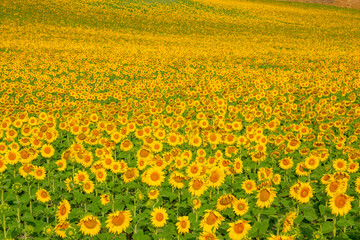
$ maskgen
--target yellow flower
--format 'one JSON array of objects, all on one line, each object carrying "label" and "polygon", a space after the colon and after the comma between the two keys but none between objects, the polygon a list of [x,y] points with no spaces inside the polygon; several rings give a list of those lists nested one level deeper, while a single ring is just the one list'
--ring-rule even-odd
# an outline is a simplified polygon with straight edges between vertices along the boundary
[{"label": "yellow flower", "polygon": [[206,183],[200,179],[192,179],[189,184],[189,188],[188,191],[192,194],[190,195],[195,196],[199,197],[200,196],[206,191],[207,187]]},{"label": "yellow flower", "polygon": [[283,226],[283,230],[281,230],[285,233],[289,232],[290,231],[296,217],[296,212],[294,212],[290,211],[287,215],[284,221]]},{"label": "yellow flower", "polygon": [[242,189],[244,189],[247,194],[251,194],[256,188],[256,183],[252,180],[247,180],[243,182],[242,185]]},{"label": "yellow flower", "polygon": [[150,186],[162,186],[160,185],[164,182],[165,178],[163,171],[159,168],[155,167],[147,169],[144,176],[146,176],[145,179],[143,177],[143,181]]},{"label": "yellow flower", "polygon": [[333,167],[335,170],[336,171],[346,171],[347,167],[347,161],[346,161],[343,159],[337,159],[333,161]]},{"label": "yellow flower", "polygon": [[179,172],[175,171],[170,175],[169,180],[169,182],[171,186],[175,188],[180,189],[184,188],[185,184],[183,181],[185,180],[185,175]]},{"label": "yellow flower", "polygon": [[139,175],[139,170],[138,172],[137,168],[128,168],[124,174],[123,173],[122,177],[125,183],[127,183],[135,180]]},{"label": "yellow flower", "polygon": [[159,195],[159,191],[156,189],[150,189],[148,195],[149,199],[153,199],[151,200],[157,199],[158,195]]},{"label": "yellow flower", "polygon": [[40,166],[35,166],[33,171],[30,173],[33,177],[34,176],[35,179],[40,180],[44,180],[46,176],[46,171],[44,167]]},{"label": "yellow flower", "polygon": [[351,201],[355,200],[354,199],[354,198],[347,195],[343,193],[341,193],[334,196],[330,199],[330,207],[332,211],[332,214],[343,216],[347,214],[351,209]]},{"label": "yellow flower", "polygon": [[79,169],[78,173],[75,174],[74,179],[74,183],[79,184],[80,182],[82,183],[89,180],[89,176],[87,172],[85,171],[80,171]]},{"label": "yellow flower", "polygon": [[211,210],[205,210],[206,213],[203,218],[200,224],[200,225],[206,233],[207,232],[215,232],[219,227],[219,226],[224,219],[225,219],[219,212]]},{"label": "yellow flower", "polygon": [[106,227],[108,228],[110,233],[120,234],[128,228],[132,220],[131,216],[131,212],[128,210],[124,210],[126,211],[117,211],[114,213],[108,215],[108,218],[106,222],[107,223]]},{"label": "yellow flower", "polygon": [[320,162],[319,158],[318,158],[313,155],[309,155],[311,156],[306,157],[305,161],[304,164],[305,162],[305,167],[310,170],[312,170],[316,169],[319,165]]},{"label": "yellow flower", "polygon": [[41,155],[45,158],[50,158],[54,155],[55,151],[54,147],[52,145],[46,144],[42,146],[41,151]]},{"label": "yellow flower", "polygon": [[61,221],[55,226],[54,230],[56,234],[57,235],[61,237],[61,238],[65,238],[66,236],[66,235],[65,231],[69,228],[71,228],[71,225],[67,222]]},{"label": "yellow flower", "polygon": [[166,222],[169,218],[168,219],[168,214],[166,213],[166,209],[161,207],[157,207],[159,208],[156,208],[152,211],[151,216],[152,216],[151,221],[154,227],[163,227],[166,223]]},{"label": "yellow flower", "polygon": [[239,220],[233,223],[229,223],[227,224],[231,227],[228,230],[230,239],[235,240],[241,239],[245,237],[248,233],[251,228],[250,224],[248,223],[251,221]]},{"label": "yellow flower", "polygon": [[45,203],[51,200],[49,193],[45,190],[43,189],[39,189],[36,193],[37,200],[41,202]]},{"label": "yellow flower", "polygon": [[207,181],[207,185],[214,188],[219,188],[225,181],[225,175],[223,169],[218,167],[214,167],[216,168],[211,169],[210,174]]},{"label": "yellow flower", "polygon": [[258,199],[256,203],[257,206],[261,208],[265,208],[263,207],[269,208],[273,201],[276,196],[276,191],[275,193],[274,188],[273,188],[266,187],[258,191],[258,195],[255,197]]},{"label": "yellow flower", "polygon": [[106,205],[106,204],[110,203],[110,196],[107,194],[103,194],[100,196],[100,200],[102,205]]},{"label": "yellow flower", "polygon": [[216,209],[220,211],[224,210],[231,207],[232,204],[235,200],[236,202],[236,197],[231,194],[226,194],[228,195],[221,196],[217,201]]},{"label": "yellow flower", "polygon": [[89,215],[79,220],[81,221],[77,224],[80,228],[80,231],[85,235],[89,235],[92,237],[96,235],[100,232],[101,228],[101,224],[99,220],[95,216],[91,215]]},{"label": "yellow flower", "polygon": [[182,234],[189,233],[190,226],[190,222],[188,216],[177,217],[178,222],[176,224],[177,230],[179,234]]},{"label": "yellow flower", "polygon": [[98,169],[96,172],[96,180],[101,183],[106,181],[107,173],[105,169]]},{"label": "yellow flower", "polygon": [[249,206],[247,200],[243,198],[241,198],[233,202],[233,209],[236,215],[240,215],[241,216],[245,215],[248,211],[249,210]]},{"label": "yellow flower", "polygon": [[293,165],[293,160],[290,158],[286,158],[279,160],[279,164],[280,168],[284,169],[285,170],[290,169]]},{"label": "yellow flower", "polygon": [[300,182],[300,184],[297,196],[296,197],[297,200],[301,203],[308,203],[311,197],[313,197],[313,190],[310,184],[308,183]]},{"label": "yellow flower", "polygon": [[60,222],[64,221],[68,218],[69,212],[70,214],[71,208],[70,203],[65,199],[61,201],[59,206],[58,207],[57,217]]},{"label": "yellow flower", "polygon": [[89,181],[84,182],[83,187],[83,191],[88,194],[92,193],[94,190],[94,185],[93,181],[89,180]]}]

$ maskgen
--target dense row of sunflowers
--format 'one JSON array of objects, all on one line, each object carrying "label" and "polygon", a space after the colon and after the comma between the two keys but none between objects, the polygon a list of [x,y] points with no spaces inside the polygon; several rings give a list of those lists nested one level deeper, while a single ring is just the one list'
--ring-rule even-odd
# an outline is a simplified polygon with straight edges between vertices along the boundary
[{"label": "dense row of sunflowers", "polygon": [[[156,1],[80,0],[73,1],[31,0],[27,5],[25,0],[14,0],[3,4],[5,17],[0,38],[0,89],[0,186],[1,194],[0,217],[0,239],[11,239],[196,239],[205,240],[228,239],[356,239],[360,234],[359,198],[360,190],[359,160],[360,108],[359,100],[360,86],[358,67],[360,63],[358,51],[360,18],[358,12],[317,6],[293,5],[271,1],[193,0]],[[315,22],[318,28],[308,26],[308,22]]]}]

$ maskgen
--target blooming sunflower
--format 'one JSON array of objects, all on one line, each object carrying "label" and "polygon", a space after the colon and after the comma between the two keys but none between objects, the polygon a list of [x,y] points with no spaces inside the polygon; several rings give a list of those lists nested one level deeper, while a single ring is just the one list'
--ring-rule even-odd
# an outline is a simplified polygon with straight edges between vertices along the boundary
[{"label": "blooming sunflower", "polygon": [[307,203],[309,202],[311,197],[313,197],[313,190],[310,184],[308,183],[300,182],[300,186],[296,198],[300,203]]},{"label": "blooming sunflower", "polygon": [[37,200],[41,202],[45,203],[51,200],[49,193],[45,190],[43,189],[39,189],[36,193]]},{"label": "blooming sunflower", "polygon": [[54,155],[55,151],[54,147],[52,145],[48,144],[44,144],[41,149],[41,155],[45,158],[50,158]]},{"label": "blooming sunflower", "polygon": [[34,176],[35,179],[40,180],[44,180],[46,176],[46,172],[45,167],[39,166],[35,166],[33,171],[30,173],[33,177]]},{"label": "blooming sunflower", "polygon": [[191,178],[195,178],[200,176],[200,169],[201,171],[200,165],[196,163],[194,163],[190,164],[186,169],[186,173],[188,177],[189,176]]},{"label": "blooming sunflower", "polygon": [[306,157],[305,161],[304,164],[305,162],[305,167],[310,170],[314,170],[315,169],[319,166],[320,160],[316,156],[312,155],[311,155],[307,157]]},{"label": "blooming sunflower", "polygon": [[336,171],[346,171],[347,167],[347,161],[346,161],[343,159],[337,159],[333,161],[333,167],[335,170]]},{"label": "blooming sunflower", "polygon": [[287,215],[284,221],[283,226],[283,230],[281,230],[285,233],[289,232],[290,231],[296,217],[296,212],[290,211]]},{"label": "blooming sunflower", "polygon": [[258,193],[256,197],[258,199],[256,203],[257,206],[261,208],[265,208],[263,207],[269,208],[273,201],[276,196],[276,191],[275,193],[274,188],[268,187],[266,187],[258,191]]},{"label": "blooming sunflower", "polygon": [[235,161],[233,165],[234,172],[237,174],[241,174],[243,171],[243,161],[239,158],[235,158]]},{"label": "blooming sunflower", "polygon": [[200,235],[199,240],[218,240],[220,239],[216,237],[215,233],[210,232],[206,232],[206,231],[204,232]]},{"label": "blooming sunflower", "polygon": [[335,180],[334,178],[334,180],[327,184],[326,188],[325,190],[328,196],[334,196],[340,193],[345,193],[347,189],[347,181],[343,180]]},{"label": "blooming sunflower", "polygon": [[205,210],[206,213],[203,218],[200,224],[200,225],[206,233],[207,232],[215,232],[219,227],[219,226],[224,219],[225,219],[219,212],[211,210]]},{"label": "blooming sunflower", "polygon": [[166,209],[161,207],[158,207],[153,210],[151,214],[152,218],[151,219],[153,226],[158,228],[159,227],[163,227],[166,223],[166,222],[169,218],[168,219],[168,214],[166,213]]},{"label": "blooming sunflower", "polygon": [[306,172],[305,168],[306,166],[304,162],[299,162],[296,167],[296,174],[299,176],[308,176],[309,174],[309,172]]},{"label": "blooming sunflower", "polygon": [[351,209],[351,201],[355,200],[354,199],[354,198],[343,193],[341,193],[334,196],[330,199],[330,207],[332,211],[332,214],[343,216],[347,214]]},{"label": "blooming sunflower", "polygon": [[156,189],[150,189],[148,193],[148,195],[149,199],[153,199],[151,200],[157,199],[157,198],[159,195],[159,191]]},{"label": "blooming sunflower", "polygon": [[123,173],[122,177],[125,183],[127,183],[135,180],[139,175],[139,170],[138,172],[137,168],[128,168],[124,174]]},{"label": "blooming sunflower", "polygon": [[130,224],[130,223],[132,220],[131,216],[131,212],[128,210],[124,210],[126,211],[117,211],[114,213],[108,215],[108,218],[106,222],[107,223],[106,227],[108,228],[110,233],[120,234],[121,233],[127,229]]},{"label": "blooming sunflower", "polygon": [[60,222],[65,221],[68,217],[69,214],[71,210],[70,202],[69,204],[68,200],[65,199],[61,201],[59,206],[58,207],[57,217]]},{"label": "blooming sunflower", "polygon": [[192,179],[189,184],[189,188],[188,190],[191,194],[192,196],[196,196],[198,197],[202,195],[206,190],[208,188],[205,182],[200,179]]},{"label": "blooming sunflower", "polygon": [[4,172],[7,168],[7,166],[5,161],[1,155],[0,158],[0,173]]},{"label": "blooming sunflower", "polygon": [[290,169],[293,165],[293,160],[290,158],[286,158],[279,160],[279,164],[280,168],[284,169],[285,170]]},{"label": "blooming sunflower", "polygon": [[215,168],[211,169],[210,174],[207,181],[207,185],[214,188],[219,188],[225,181],[225,176],[224,171],[223,169],[218,167],[213,167]]},{"label": "blooming sunflower", "polygon": [[161,186],[161,185],[164,181],[165,177],[163,172],[160,168],[154,167],[150,168],[146,171],[145,179],[142,180],[146,181],[144,182],[150,186]]},{"label": "blooming sunflower", "polygon": [[14,165],[18,162],[19,162],[21,158],[19,152],[17,150],[11,149],[6,152],[4,157],[6,162],[9,164]]},{"label": "blooming sunflower", "polygon": [[241,198],[233,202],[233,209],[236,215],[240,215],[241,216],[245,215],[248,211],[249,210],[249,206],[247,200],[243,198]]},{"label": "blooming sunflower", "polygon": [[177,230],[179,234],[182,234],[189,233],[190,226],[190,222],[188,216],[181,216],[177,218],[178,222],[176,224]]},{"label": "blooming sunflower", "polygon": [[130,151],[132,149],[133,145],[130,140],[124,140],[121,144],[120,146],[121,150],[126,151]]},{"label": "blooming sunflower", "polygon": [[66,222],[61,221],[55,226],[54,230],[56,234],[57,235],[61,237],[62,238],[66,238],[66,230],[72,227],[71,226],[68,222]]},{"label": "blooming sunflower", "polygon": [[352,173],[354,173],[358,171],[359,167],[359,163],[357,162],[353,162],[351,161],[348,166],[347,171],[347,172]]},{"label": "blooming sunflower", "polygon": [[194,209],[196,210],[200,208],[201,207],[201,203],[200,199],[196,198],[192,200],[192,204]]},{"label": "blooming sunflower", "polygon": [[256,183],[252,180],[247,180],[243,182],[242,185],[242,189],[244,189],[244,190],[247,194],[251,194],[256,188]]},{"label": "blooming sunflower", "polygon": [[169,182],[171,186],[175,188],[180,189],[184,188],[185,184],[183,181],[185,180],[185,175],[179,172],[175,171],[170,175],[169,180]]},{"label": "blooming sunflower", "polygon": [[85,235],[89,235],[92,237],[96,235],[100,232],[101,226],[101,224],[97,217],[96,217],[92,215],[88,215],[81,219],[79,223],[77,224],[80,228],[80,231]]},{"label": "blooming sunflower", "polygon": [[84,182],[83,187],[83,191],[88,194],[92,193],[94,190],[94,185],[93,181],[89,180],[89,181]]},{"label": "blooming sunflower", "polygon": [[79,169],[78,173],[75,174],[74,179],[74,183],[79,184],[80,182],[82,183],[89,180],[89,176],[87,172],[85,171],[80,171]]},{"label": "blooming sunflower", "polygon": [[251,228],[250,224],[248,223],[251,221],[239,220],[233,223],[229,223],[227,224],[231,227],[228,230],[230,239],[235,240],[244,238],[248,233]]},{"label": "blooming sunflower", "polygon": [[66,169],[67,163],[65,159],[61,159],[57,161],[56,160],[56,164],[58,168],[56,169],[59,171],[64,171]]},{"label": "blooming sunflower", "polygon": [[110,203],[110,195],[108,194],[103,194],[100,196],[100,200],[102,205],[106,205],[106,204]]},{"label": "blooming sunflower", "polygon": [[95,174],[96,176],[96,180],[101,183],[106,181],[107,175],[107,173],[105,169],[98,169]]}]

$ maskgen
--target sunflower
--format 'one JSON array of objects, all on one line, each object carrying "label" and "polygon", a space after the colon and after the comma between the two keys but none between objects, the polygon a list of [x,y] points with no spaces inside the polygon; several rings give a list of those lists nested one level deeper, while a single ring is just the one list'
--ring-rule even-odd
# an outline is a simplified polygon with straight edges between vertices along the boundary
[{"label": "sunflower", "polygon": [[43,203],[45,203],[51,200],[49,193],[45,190],[43,189],[39,189],[36,193],[37,200]]},{"label": "sunflower", "polygon": [[243,161],[239,158],[235,158],[235,160],[233,166],[234,172],[237,174],[241,174],[243,171]]},{"label": "sunflower", "polygon": [[269,208],[273,201],[276,196],[276,191],[275,193],[274,188],[268,187],[266,187],[258,191],[258,193],[256,197],[258,199],[256,203],[257,206],[261,208],[265,208],[263,207]]},{"label": "sunflower", "polygon": [[159,153],[163,151],[163,144],[159,141],[153,141],[150,145],[152,152],[157,153]]},{"label": "sunflower", "polygon": [[341,193],[334,196],[330,199],[330,207],[332,211],[332,214],[343,216],[347,214],[351,209],[351,201],[355,200],[354,199],[354,198],[343,193]]},{"label": "sunflower", "polygon": [[189,176],[191,178],[195,178],[200,176],[200,168],[199,164],[195,163],[190,164],[186,169],[186,173],[188,177]]},{"label": "sunflower", "polygon": [[321,183],[325,185],[329,184],[333,179],[332,175],[328,174],[324,174],[321,178]]},{"label": "sunflower", "polygon": [[108,194],[102,194],[100,197],[101,204],[104,205],[108,205],[106,204],[110,203],[110,195]]},{"label": "sunflower", "polygon": [[337,159],[333,161],[333,165],[332,165],[336,172],[337,171],[346,171],[347,167],[347,161],[346,161],[343,159]]},{"label": "sunflower", "polygon": [[130,151],[133,147],[133,145],[130,140],[124,140],[120,145],[120,149],[124,151]]},{"label": "sunflower", "polygon": [[161,186],[161,185],[164,181],[165,177],[163,171],[160,170],[162,169],[155,167],[151,168],[149,168],[146,172],[144,182],[150,186]]},{"label": "sunflower", "polygon": [[159,208],[155,208],[151,213],[151,217],[152,215],[151,221],[154,227],[163,227],[166,223],[166,222],[169,218],[168,219],[168,214],[166,213],[166,209],[161,207],[157,207]]},{"label": "sunflower", "polygon": [[200,179],[192,179],[189,184],[189,188],[188,190],[191,194],[192,196],[196,196],[198,197],[202,195],[206,190],[208,187],[204,181]]},{"label": "sunflower", "polygon": [[233,210],[237,216],[238,215],[242,216],[244,215],[248,212],[249,208],[249,205],[246,199],[241,198],[233,202]]},{"label": "sunflower", "polygon": [[190,146],[199,147],[200,147],[202,143],[202,139],[201,137],[197,135],[194,135],[190,137],[189,142],[188,142]]},{"label": "sunflower", "polygon": [[300,186],[296,198],[300,203],[308,203],[311,197],[313,197],[313,190],[310,184],[308,183],[300,182]]},{"label": "sunflower", "polygon": [[85,171],[80,171],[79,169],[78,173],[75,174],[74,179],[74,183],[79,184],[89,180],[89,176],[87,172]]},{"label": "sunflower", "polygon": [[227,224],[231,227],[228,230],[230,239],[235,240],[244,238],[248,233],[251,228],[252,228],[249,223],[251,221],[239,220],[233,223],[229,223]]},{"label": "sunflower", "polygon": [[124,173],[122,176],[123,179],[125,183],[127,183],[133,181],[139,176],[139,172],[137,168],[128,168]]},{"label": "sunflower", "polygon": [[117,211],[114,213],[108,215],[108,218],[106,222],[107,223],[106,227],[108,228],[110,233],[120,234],[128,228],[132,220],[131,216],[131,212],[128,210],[124,210],[126,211]]},{"label": "sunflower", "polygon": [[247,180],[243,182],[242,185],[242,189],[248,194],[252,194],[253,192],[256,188],[256,183],[252,180]]},{"label": "sunflower", "polygon": [[305,161],[304,164],[305,162],[305,167],[310,170],[312,170],[316,169],[319,165],[320,162],[319,158],[318,158],[313,155],[309,155],[311,156],[306,157]]},{"label": "sunflower", "polygon": [[181,216],[177,218],[178,222],[175,224],[177,228],[178,233],[181,234],[189,233],[190,226],[190,222],[188,216]]},{"label": "sunflower", "polygon": [[281,230],[285,233],[286,233],[290,231],[296,217],[296,212],[290,211],[287,215],[284,221],[283,226],[283,230]]},{"label": "sunflower", "polygon": [[34,166],[34,170],[30,173],[36,180],[44,180],[46,176],[46,171],[44,167],[40,166]]},{"label": "sunflower", "polygon": [[273,180],[274,184],[279,185],[281,181],[281,175],[279,174],[275,174],[273,177],[272,182]]},{"label": "sunflower", "polygon": [[46,144],[42,146],[41,151],[41,155],[45,158],[50,158],[54,155],[55,151],[54,147],[52,145]]},{"label": "sunflower", "polygon": [[159,191],[156,189],[150,189],[148,193],[148,195],[149,199],[153,199],[151,200],[157,199],[157,198],[159,195]]},{"label": "sunflower", "polygon": [[199,240],[218,240],[220,239],[216,237],[215,233],[210,232],[206,232],[206,231],[204,232],[200,235]]},{"label": "sunflower", "polygon": [[61,237],[61,238],[65,238],[67,237],[66,234],[66,230],[72,227],[71,226],[68,222],[64,222],[62,221],[60,222],[55,226],[54,230],[56,234],[57,235]]},{"label": "sunflower", "polygon": [[305,169],[306,166],[304,162],[299,162],[296,167],[296,174],[299,176],[308,176],[309,174],[309,172],[306,172]]},{"label": "sunflower", "polygon": [[57,217],[60,222],[64,221],[68,218],[69,212],[70,214],[71,208],[70,203],[65,199],[61,201],[58,207]]},{"label": "sunflower", "polygon": [[61,159],[57,161],[56,160],[56,164],[58,168],[56,169],[59,171],[64,171],[66,169],[67,163],[65,159]]},{"label": "sunflower", "polygon": [[90,152],[86,152],[83,156],[81,163],[85,168],[91,167],[94,158],[92,153]]},{"label": "sunflower", "polygon": [[92,193],[94,190],[94,185],[93,181],[89,180],[83,183],[83,191],[88,194]]},{"label": "sunflower", "polygon": [[203,218],[200,224],[204,231],[209,232],[215,232],[219,227],[219,226],[224,219],[225,219],[219,212],[211,210],[205,210],[206,213]]},{"label": "sunflower", "polygon": [[354,173],[358,171],[359,167],[359,163],[357,162],[351,162],[353,161],[349,162],[348,169],[347,167],[347,172],[352,173]]},{"label": "sunflower", "polygon": [[293,160],[290,158],[286,158],[279,160],[279,164],[280,168],[284,169],[285,170],[290,169],[293,165]]},{"label": "sunflower", "polygon": [[228,194],[221,196],[217,201],[216,209],[220,211],[224,210],[231,207],[231,205],[235,200],[236,202],[236,197],[231,194]]},{"label": "sunflower", "polygon": [[193,209],[197,210],[198,209],[201,207],[201,203],[200,199],[196,198],[192,200]]},{"label": "sunflower", "polygon": [[19,162],[21,158],[19,152],[16,150],[11,149],[6,152],[4,158],[5,156],[5,161],[9,164],[14,165],[18,162]]},{"label": "sunflower", "polygon": [[[31,164],[23,164],[23,166],[19,168],[19,172],[22,177],[26,178],[27,175],[31,173],[31,171],[35,170],[34,169],[34,166]],[[0,161],[0,170],[1,168],[1,159]],[[1,169],[0,171],[1,173]]]},{"label": "sunflower", "polygon": [[92,237],[96,235],[100,232],[101,228],[101,224],[97,217],[96,217],[92,215],[88,215],[81,219],[79,223],[77,224],[80,228],[80,231],[85,235],[89,235]]},{"label": "sunflower", "polygon": [[101,183],[105,182],[107,177],[107,173],[105,169],[98,169],[95,174],[96,176],[96,180]]},{"label": "sunflower", "polygon": [[185,180],[185,175],[179,172],[175,171],[170,175],[169,180],[169,182],[171,186],[175,188],[180,189],[184,188],[185,184],[183,181]]},{"label": "sunflower", "polygon": [[210,174],[207,181],[207,185],[214,188],[219,188],[225,181],[225,176],[224,172],[221,168],[217,167],[214,167],[210,172]]},{"label": "sunflower", "polygon": [[4,172],[7,168],[7,166],[4,158],[0,155],[0,173]]},{"label": "sunflower", "polygon": [[347,189],[347,181],[341,180],[335,180],[335,179],[328,183],[325,190],[328,196],[334,196],[340,193],[345,193]]}]

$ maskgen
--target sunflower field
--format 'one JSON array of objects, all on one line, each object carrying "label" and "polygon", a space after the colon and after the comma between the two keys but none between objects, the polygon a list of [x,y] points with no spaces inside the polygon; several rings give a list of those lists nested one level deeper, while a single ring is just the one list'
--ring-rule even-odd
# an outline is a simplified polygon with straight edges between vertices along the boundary
[{"label": "sunflower field", "polygon": [[360,239],[360,138],[360,10],[309,4],[264,0],[1,0],[0,9],[0,239],[119,239],[123,240],[178,239],[190,240],[245,239],[289,240],[302,239]]}]

